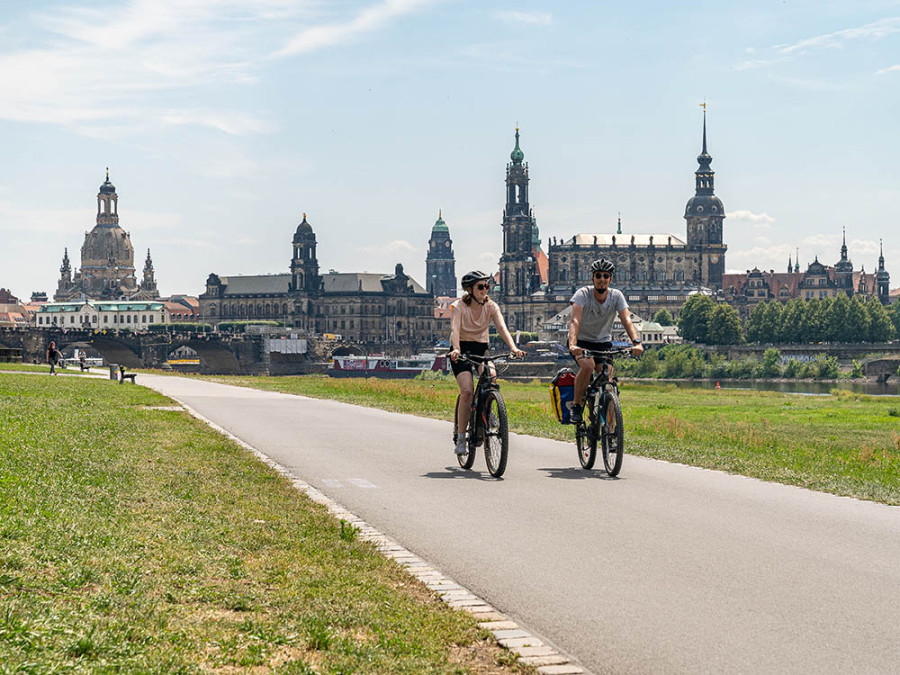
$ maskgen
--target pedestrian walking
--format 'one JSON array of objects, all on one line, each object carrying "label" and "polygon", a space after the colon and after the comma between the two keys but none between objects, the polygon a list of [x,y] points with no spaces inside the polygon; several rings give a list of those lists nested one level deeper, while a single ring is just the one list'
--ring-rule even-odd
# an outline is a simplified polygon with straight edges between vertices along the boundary
[{"label": "pedestrian walking", "polygon": [[57,375],[55,367],[58,363],[61,357],[61,353],[57,350],[55,341],[51,341],[47,350],[47,361],[50,366],[50,375]]}]

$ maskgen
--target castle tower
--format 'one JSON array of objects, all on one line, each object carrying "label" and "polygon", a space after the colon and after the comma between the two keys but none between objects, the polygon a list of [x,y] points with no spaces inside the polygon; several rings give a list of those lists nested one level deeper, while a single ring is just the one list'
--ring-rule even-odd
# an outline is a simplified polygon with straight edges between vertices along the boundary
[{"label": "castle tower", "polygon": [[439,209],[439,217],[432,228],[426,260],[426,290],[436,297],[457,297],[457,279],[455,271],[455,257],[448,227],[442,217],[442,213]]},{"label": "castle tower", "polygon": [[721,201],[714,193],[714,172],[710,167],[712,159],[707,150],[706,109],[704,104],[702,151],[697,159],[699,166],[695,173],[696,183],[695,195],[687,203],[684,217],[687,222],[687,247],[690,255],[696,256],[698,263],[698,278],[694,282],[720,289],[725,266],[725,253],[727,248],[723,242],[723,221],[725,217],[724,207]]},{"label": "castle tower", "polygon": [[843,242],[840,251],[840,260],[834,265],[835,273],[835,282],[839,290],[844,292],[848,297],[852,296],[854,290],[853,285],[853,266],[848,257],[848,251],[846,243],[846,230],[844,227],[843,232]]},{"label": "castle tower", "polygon": [[506,205],[504,210],[502,226],[503,236],[503,251],[500,261],[500,281],[502,296],[505,301],[522,300],[538,289],[533,287],[534,264],[533,245],[536,229],[535,223],[528,199],[528,186],[529,182],[528,167],[519,143],[519,130],[517,126],[515,136],[515,146],[510,155],[511,162],[507,164],[506,179]]},{"label": "castle tower", "polygon": [[884,266],[883,245],[880,239],[880,255],[878,261],[878,269],[875,276],[877,293],[878,299],[885,305],[889,304],[890,300],[890,276]]},{"label": "castle tower", "polygon": [[141,289],[144,293],[153,294],[153,297],[158,297],[157,288],[153,263],[151,257],[149,248],[148,247],[143,273],[143,279],[141,285]]},{"label": "castle tower", "polygon": [[298,225],[293,238],[293,256],[291,262],[291,279],[290,290],[296,292],[315,295],[319,290],[321,285],[321,280],[319,276],[318,263],[316,252],[316,238],[311,226],[307,221],[306,213],[304,213],[302,222]]}]

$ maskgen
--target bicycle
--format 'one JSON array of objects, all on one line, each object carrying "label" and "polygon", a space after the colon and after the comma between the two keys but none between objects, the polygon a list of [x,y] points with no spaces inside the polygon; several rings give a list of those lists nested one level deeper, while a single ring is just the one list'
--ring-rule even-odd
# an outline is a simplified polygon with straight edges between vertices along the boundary
[{"label": "bicycle", "polygon": [[[487,468],[491,476],[497,478],[501,477],[505,471],[507,463],[509,442],[508,435],[508,420],[506,407],[498,385],[492,378],[490,366],[491,362],[504,363],[500,360],[511,356],[484,357],[470,354],[461,354],[459,359],[471,365],[474,378],[477,365],[485,366],[477,377],[477,383],[474,390],[467,432],[467,453],[457,456],[460,467],[467,470],[473,467],[477,446],[483,443]],[[458,435],[459,396],[457,396],[454,422],[453,441],[456,445]]]},{"label": "bicycle", "polygon": [[584,350],[584,356],[600,360],[603,365],[599,372],[594,372],[585,394],[582,421],[576,424],[576,443],[581,466],[586,470],[592,469],[596,460],[597,442],[601,442],[602,456],[606,472],[611,477],[617,476],[621,470],[624,452],[624,436],[622,412],[618,394],[618,377],[609,377],[613,357],[632,353],[630,348],[601,351]]}]

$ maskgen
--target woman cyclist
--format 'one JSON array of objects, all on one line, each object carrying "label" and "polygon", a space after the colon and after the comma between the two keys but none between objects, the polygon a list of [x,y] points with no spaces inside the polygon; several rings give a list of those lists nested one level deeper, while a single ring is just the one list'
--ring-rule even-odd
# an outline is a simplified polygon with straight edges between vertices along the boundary
[{"label": "woman cyclist", "polygon": [[448,354],[452,362],[452,368],[459,387],[459,396],[457,422],[457,443],[455,451],[458,456],[467,453],[466,430],[469,422],[474,386],[473,376],[470,365],[457,362],[461,353],[484,356],[488,350],[489,328],[492,319],[500,336],[510,348],[511,353],[518,357],[524,356],[524,352],[518,349],[506,325],[499,306],[488,297],[491,276],[474,269],[463,276],[461,284],[465,292],[462,298],[452,303],[451,328],[450,342],[451,350]]}]

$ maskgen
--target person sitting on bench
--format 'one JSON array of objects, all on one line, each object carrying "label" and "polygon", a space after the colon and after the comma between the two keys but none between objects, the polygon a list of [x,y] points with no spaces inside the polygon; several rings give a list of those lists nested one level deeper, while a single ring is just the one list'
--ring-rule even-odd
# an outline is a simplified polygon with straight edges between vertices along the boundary
[{"label": "person sitting on bench", "polygon": [[123,384],[126,379],[130,379],[132,384],[135,384],[136,373],[126,373],[124,365],[119,365],[119,383]]}]

